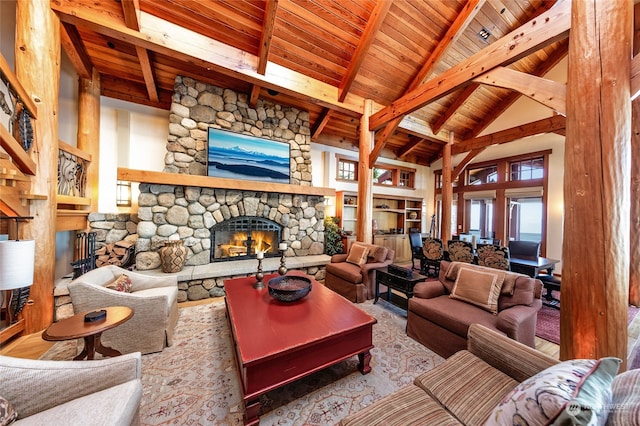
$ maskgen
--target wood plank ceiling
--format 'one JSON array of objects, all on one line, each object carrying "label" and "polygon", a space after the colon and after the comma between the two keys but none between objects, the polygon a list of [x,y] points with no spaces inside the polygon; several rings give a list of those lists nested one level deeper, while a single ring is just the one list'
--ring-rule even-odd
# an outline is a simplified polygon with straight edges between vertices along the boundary
[{"label": "wood plank ceiling", "polygon": [[[401,99],[423,84],[436,81],[441,75],[552,8],[556,0],[182,0],[51,0],[51,7],[62,20],[62,45],[81,77],[90,78],[92,66],[100,73],[103,96],[169,109],[176,75],[181,75],[247,94],[252,104],[261,98],[309,111],[313,141],[357,151],[359,119],[364,99],[372,99],[378,111]],[[376,134],[376,155],[427,165],[439,157],[450,132],[454,133],[456,142],[472,147],[474,139],[521,95],[517,91],[471,81],[379,129]],[[542,77],[567,54],[567,37],[541,44],[539,49],[506,65],[509,70]],[[547,131],[561,131],[562,124],[555,121]]]}]

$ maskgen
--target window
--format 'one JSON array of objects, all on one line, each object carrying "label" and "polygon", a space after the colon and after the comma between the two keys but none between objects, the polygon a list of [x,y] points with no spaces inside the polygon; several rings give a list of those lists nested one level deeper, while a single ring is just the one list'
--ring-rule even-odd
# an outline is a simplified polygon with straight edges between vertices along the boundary
[{"label": "window", "polygon": [[394,170],[384,169],[382,168],[374,167],[373,172],[373,184],[393,185]]},{"label": "window", "polygon": [[337,179],[348,180],[354,181],[357,180],[357,162],[355,161],[343,159],[339,159],[338,162],[337,175]]},{"label": "window", "polygon": [[473,169],[468,171],[468,185],[479,185],[489,183],[494,183],[498,181],[497,165],[492,165],[491,166]]},{"label": "window", "polygon": [[399,175],[399,186],[408,187],[413,187],[413,175],[410,171],[400,170]]},{"label": "window", "polygon": [[511,173],[510,180],[513,181],[540,179],[544,177],[544,161],[543,157],[536,158],[513,162],[510,163],[510,167]]},{"label": "window", "polygon": [[529,197],[525,198],[511,198],[509,204],[509,240],[531,241],[538,242],[542,241],[543,218],[544,214],[543,208],[542,197]]},{"label": "window", "polygon": [[[442,189],[443,184],[442,183],[442,174],[439,170],[439,172],[436,172],[436,188],[438,189]],[[456,177],[452,184],[453,187],[458,187],[459,185],[459,177]]]}]

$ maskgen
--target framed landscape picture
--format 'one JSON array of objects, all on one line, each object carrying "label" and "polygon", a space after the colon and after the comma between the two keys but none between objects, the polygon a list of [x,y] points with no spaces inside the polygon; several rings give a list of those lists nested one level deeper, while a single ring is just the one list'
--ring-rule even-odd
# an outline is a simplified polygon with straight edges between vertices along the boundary
[{"label": "framed landscape picture", "polygon": [[207,172],[208,176],[234,179],[251,180],[290,184],[290,147],[288,143],[275,141],[217,129],[208,128],[208,157]]}]

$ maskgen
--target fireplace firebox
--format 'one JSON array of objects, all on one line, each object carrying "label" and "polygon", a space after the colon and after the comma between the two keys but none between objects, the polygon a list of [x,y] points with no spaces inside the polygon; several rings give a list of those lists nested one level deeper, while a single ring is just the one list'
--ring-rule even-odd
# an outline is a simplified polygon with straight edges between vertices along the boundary
[{"label": "fireplace firebox", "polygon": [[282,226],[273,221],[264,218],[244,216],[230,219],[213,226],[211,230],[211,262],[255,258],[258,251],[263,251],[266,257],[272,257],[279,256],[278,247],[281,238]]}]

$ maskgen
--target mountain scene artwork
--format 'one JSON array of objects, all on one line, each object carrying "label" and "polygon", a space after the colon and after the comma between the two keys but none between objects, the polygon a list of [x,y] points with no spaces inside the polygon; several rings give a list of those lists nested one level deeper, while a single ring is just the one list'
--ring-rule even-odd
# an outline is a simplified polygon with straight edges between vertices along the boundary
[{"label": "mountain scene artwork", "polygon": [[207,172],[209,176],[233,179],[252,180],[290,184],[290,159],[289,144],[221,130],[209,128],[208,137],[208,163]]}]

